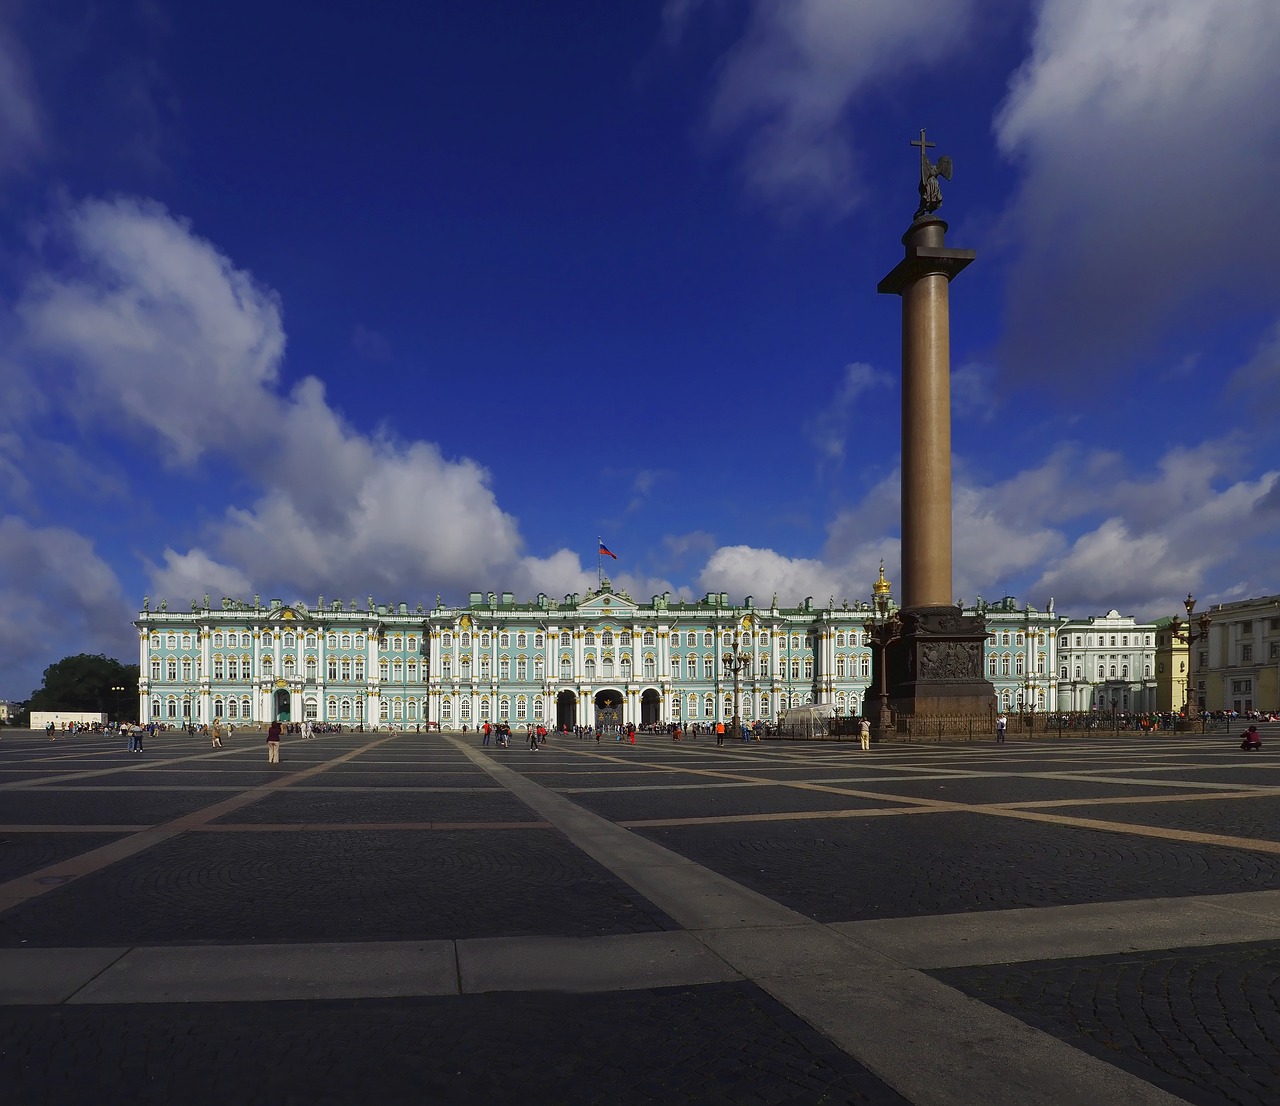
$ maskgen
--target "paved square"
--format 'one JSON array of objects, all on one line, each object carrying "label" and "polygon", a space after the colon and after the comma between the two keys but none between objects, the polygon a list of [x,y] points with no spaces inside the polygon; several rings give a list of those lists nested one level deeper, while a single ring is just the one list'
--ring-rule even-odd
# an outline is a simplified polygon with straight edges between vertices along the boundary
[{"label": "paved square", "polygon": [[553,739],[543,749],[481,747],[477,735],[347,734],[284,742],[282,765],[267,766],[261,734],[240,732],[220,751],[182,735],[159,735],[138,755],[93,736],[58,742],[6,733],[0,756],[0,1082],[24,1102],[549,1102],[1267,1103],[1280,1091],[1280,878],[1280,758],[1242,753],[1229,740],[1154,736],[961,746],[880,746],[865,754],[853,744],[682,741],[643,735],[636,745]]}]

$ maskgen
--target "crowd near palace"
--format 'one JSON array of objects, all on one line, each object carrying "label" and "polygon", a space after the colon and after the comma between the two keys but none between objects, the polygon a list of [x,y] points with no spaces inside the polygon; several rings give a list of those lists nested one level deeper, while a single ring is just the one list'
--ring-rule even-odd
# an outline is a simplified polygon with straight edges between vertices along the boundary
[{"label": "crowd near palace", "polygon": [[[696,601],[673,600],[665,593],[642,605],[602,577],[599,588],[555,600],[544,595],[518,603],[512,593],[472,593],[465,607],[350,602],[208,601],[179,612],[145,602],[139,617],[140,719],[175,725],[309,720],[369,728],[474,728],[488,721],[524,726],[711,724],[739,715],[746,722],[778,720],[788,708],[824,704],[833,715],[857,715],[875,706],[869,626],[886,604],[805,600],[794,608],[712,593]],[[1043,611],[1008,598],[959,605],[986,618],[985,667],[1002,711],[1178,711],[1186,704],[1189,664],[1196,691],[1206,709],[1275,709],[1280,667],[1280,596],[1215,607],[1209,636],[1188,643],[1169,618],[1143,624],[1116,611],[1078,621],[1055,614],[1052,599]],[[883,574],[876,585],[877,597],[888,597]]]}]

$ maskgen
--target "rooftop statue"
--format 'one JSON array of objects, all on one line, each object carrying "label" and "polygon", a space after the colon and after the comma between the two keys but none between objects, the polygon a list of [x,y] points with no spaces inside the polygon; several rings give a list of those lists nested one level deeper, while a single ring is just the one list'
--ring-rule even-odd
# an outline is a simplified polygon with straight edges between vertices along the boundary
[{"label": "rooftop statue", "polygon": [[940,177],[949,181],[952,179],[953,164],[949,156],[941,156],[936,163],[930,163],[926,150],[937,145],[926,140],[926,132],[922,128],[919,140],[912,140],[911,145],[920,147],[921,167],[921,179],[918,188],[920,199],[920,205],[915,215],[916,219],[930,215],[942,205],[942,195],[938,181]]}]

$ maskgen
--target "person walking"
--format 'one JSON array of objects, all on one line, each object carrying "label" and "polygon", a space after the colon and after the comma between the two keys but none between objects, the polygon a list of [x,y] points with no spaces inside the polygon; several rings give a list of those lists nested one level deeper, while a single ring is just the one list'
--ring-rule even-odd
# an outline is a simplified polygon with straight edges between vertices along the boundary
[{"label": "person walking", "polygon": [[303,724],[303,732],[304,740],[312,740],[314,737],[314,727],[313,722],[308,718]]},{"label": "person walking", "polygon": [[1007,728],[1007,718],[1003,712],[998,717],[996,721],[996,743],[1005,743],[1006,732]]},{"label": "person walking", "polygon": [[211,748],[219,748],[223,747],[222,738],[222,725],[220,719],[215,719],[210,732],[211,738]]},{"label": "person walking", "polygon": [[860,719],[859,728],[859,732],[861,747],[863,751],[870,751],[870,744],[871,726],[868,718],[864,716]]},{"label": "person walking", "polygon": [[716,737],[716,744],[721,747],[724,743],[725,728],[723,721],[716,723],[715,729]]},{"label": "person walking", "polygon": [[273,720],[269,727],[267,733],[268,762],[272,764],[280,764],[279,749],[282,728],[279,720]]}]

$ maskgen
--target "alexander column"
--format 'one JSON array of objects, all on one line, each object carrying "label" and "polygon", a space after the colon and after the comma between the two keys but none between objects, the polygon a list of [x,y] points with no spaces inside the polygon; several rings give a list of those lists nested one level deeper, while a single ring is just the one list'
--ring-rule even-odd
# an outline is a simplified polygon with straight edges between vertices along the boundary
[{"label": "alexander column", "polygon": [[884,651],[890,704],[899,716],[993,717],[995,693],[983,670],[985,620],[980,616],[963,616],[954,603],[952,588],[952,508],[949,320],[949,284],[975,257],[974,251],[945,248],[946,223],[934,214],[942,202],[939,178],[951,180],[952,162],[945,156],[931,164],[927,151],[935,146],[923,131],[911,145],[920,147],[920,205],[904,238],[905,258],[878,284],[878,292],[899,295],[902,300],[901,578],[902,632],[896,644]]}]

